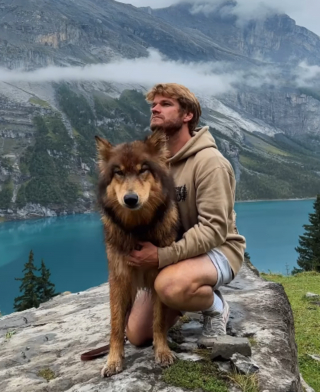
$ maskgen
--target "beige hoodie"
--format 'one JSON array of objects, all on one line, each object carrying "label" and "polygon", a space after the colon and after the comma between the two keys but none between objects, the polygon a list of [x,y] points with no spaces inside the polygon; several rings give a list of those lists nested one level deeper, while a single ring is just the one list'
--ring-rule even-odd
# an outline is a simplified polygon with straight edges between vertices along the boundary
[{"label": "beige hoodie", "polygon": [[209,131],[209,127],[197,128],[194,135],[183,147],[179,152],[170,159],[171,168],[176,187],[178,205],[184,234],[180,240],[158,250],[160,268],[203,254],[214,248],[218,248],[226,256],[235,275],[237,274],[243,262],[246,244],[244,236],[239,235],[236,227],[234,207],[236,183],[232,166],[229,162],[218,150],[214,139]]}]

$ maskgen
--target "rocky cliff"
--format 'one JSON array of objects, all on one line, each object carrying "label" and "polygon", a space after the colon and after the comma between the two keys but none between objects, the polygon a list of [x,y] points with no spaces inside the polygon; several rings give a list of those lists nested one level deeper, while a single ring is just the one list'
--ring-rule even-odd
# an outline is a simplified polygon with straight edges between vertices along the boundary
[{"label": "rocky cliff", "polygon": [[[320,96],[315,89],[296,89],[292,83],[291,69],[302,59],[316,65],[319,59],[320,37],[297,25],[286,15],[277,15],[241,26],[233,16],[224,17],[221,8],[212,13],[194,12],[191,5],[181,4],[160,10],[142,9],[110,0],[103,2],[92,0],[57,0],[54,4],[47,0],[40,0],[35,7],[32,0],[1,0],[0,5],[0,66],[10,69],[34,70],[50,65],[67,66],[106,63],[116,60],[148,57],[147,49],[155,48],[165,55],[167,59],[188,62],[212,61],[212,64],[222,64],[231,73],[246,72],[248,77],[262,73],[265,66],[276,68],[279,72],[275,82],[254,86],[239,81],[231,91],[217,96],[214,91],[203,91],[198,94],[203,109],[202,124],[208,124],[223,154],[232,162],[238,183],[237,200],[314,197],[320,187],[320,133],[319,122]],[[9,220],[90,211],[94,210],[96,180],[94,134],[106,137],[115,143],[143,137],[148,127],[149,109],[142,98],[147,86],[100,82],[33,83],[20,81],[10,82],[0,80],[0,220]]]},{"label": "rocky cliff", "polygon": [[154,10],[150,8],[145,9],[148,14],[156,16],[177,27],[191,36],[203,35],[208,37],[220,46],[242,56],[257,60],[258,62],[265,61],[276,63],[293,64],[303,60],[307,61],[311,64],[318,64],[320,57],[320,37],[305,28],[297,25],[288,15],[270,14],[265,18],[254,20],[249,20],[245,23],[238,23],[238,19],[233,10],[237,2],[231,1],[220,2],[215,8],[205,1],[199,6],[194,5],[190,2],[182,3],[166,8]]},{"label": "rocky cliff", "polygon": [[[292,312],[286,295],[281,285],[267,282],[257,276],[257,271],[251,266],[244,265],[237,278],[222,290],[231,307],[227,342],[217,342],[210,348],[199,350],[196,343],[201,331],[201,314],[189,313],[168,333],[171,346],[177,353],[177,363],[171,368],[163,371],[154,364],[152,347],[136,348],[129,343],[125,345],[125,368],[123,372],[109,379],[101,379],[99,372],[106,358],[99,358],[93,361],[81,362],[80,355],[84,352],[98,347],[107,343],[110,331],[109,288],[107,284],[79,293],[65,293],[41,305],[39,309],[32,309],[2,317],[0,321],[0,343],[2,348],[0,363],[0,387],[2,391],[10,392],[63,391],[75,392],[106,391],[189,391],[194,378],[206,368],[206,372],[201,377],[208,383],[219,386],[219,391],[303,392],[297,362],[297,353]],[[192,376],[187,374],[192,371]]]}]

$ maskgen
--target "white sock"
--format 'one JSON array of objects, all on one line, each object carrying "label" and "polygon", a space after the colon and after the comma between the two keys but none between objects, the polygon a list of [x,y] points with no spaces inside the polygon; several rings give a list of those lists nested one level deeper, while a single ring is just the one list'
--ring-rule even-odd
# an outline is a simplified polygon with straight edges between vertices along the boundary
[{"label": "white sock", "polygon": [[217,312],[222,313],[223,311],[223,303],[219,296],[214,293],[214,300],[212,306],[207,309],[203,312]]}]

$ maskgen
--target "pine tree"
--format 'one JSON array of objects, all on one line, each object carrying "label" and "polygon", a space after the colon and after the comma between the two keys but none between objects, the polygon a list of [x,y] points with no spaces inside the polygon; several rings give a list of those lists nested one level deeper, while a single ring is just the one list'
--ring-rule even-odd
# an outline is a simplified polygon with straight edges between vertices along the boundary
[{"label": "pine tree", "polygon": [[14,278],[22,282],[20,286],[20,291],[23,295],[14,299],[14,309],[18,311],[22,311],[30,308],[39,306],[39,302],[37,294],[38,277],[32,272],[37,270],[34,264],[34,255],[32,249],[29,254],[29,258],[28,262],[24,265],[25,267],[23,271],[25,273],[23,278]]},{"label": "pine tree", "polygon": [[38,279],[38,281],[37,292],[40,303],[46,302],[54,296],[56,295],[55,292],[55,284],[51,283],[49,279],[51,274],[49,270],[46,267],[43,260],[41,262],[41,267],[37,270],[41,272],[41,276]]},{"label": "pine tree", "polygon": [[250,261],[251,260],[250,257],[249,253],[246,251],[244,253],[244,258],[248,259]]},{"label": "pine tree", "polygon": [[[303,236],[299,236],[299,246],[294,249],[299,253],[297,263],[303,271],[315,271],[320,272],[320,193],[316,199],[314,203],[314,213],[309,213],[309,220],[310,224],[303,225],[305,232]],[[297,271],[299,269],[294,269]]]}]

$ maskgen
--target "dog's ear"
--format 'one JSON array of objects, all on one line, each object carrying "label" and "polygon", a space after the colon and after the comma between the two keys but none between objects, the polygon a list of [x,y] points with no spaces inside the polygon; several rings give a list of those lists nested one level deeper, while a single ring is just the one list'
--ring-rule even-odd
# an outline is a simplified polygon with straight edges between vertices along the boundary
[{"label": "dog's ear", "polygon": [[146,138],[145,142],[150,150],[152,154],[156,155],[159,159],[165,162],[166,162],[169,157],[169,151],[167,147],[167,137],[163,132],[159,131],[154,131],[151,135]]},{"label": "dog's ear", "polygon": [[107,161],[109,160],[111,151],[113,147],[109,141],[98,136],[95,136],[96,143],[96,147],[98,152],[98,159],[101,160]]}]

